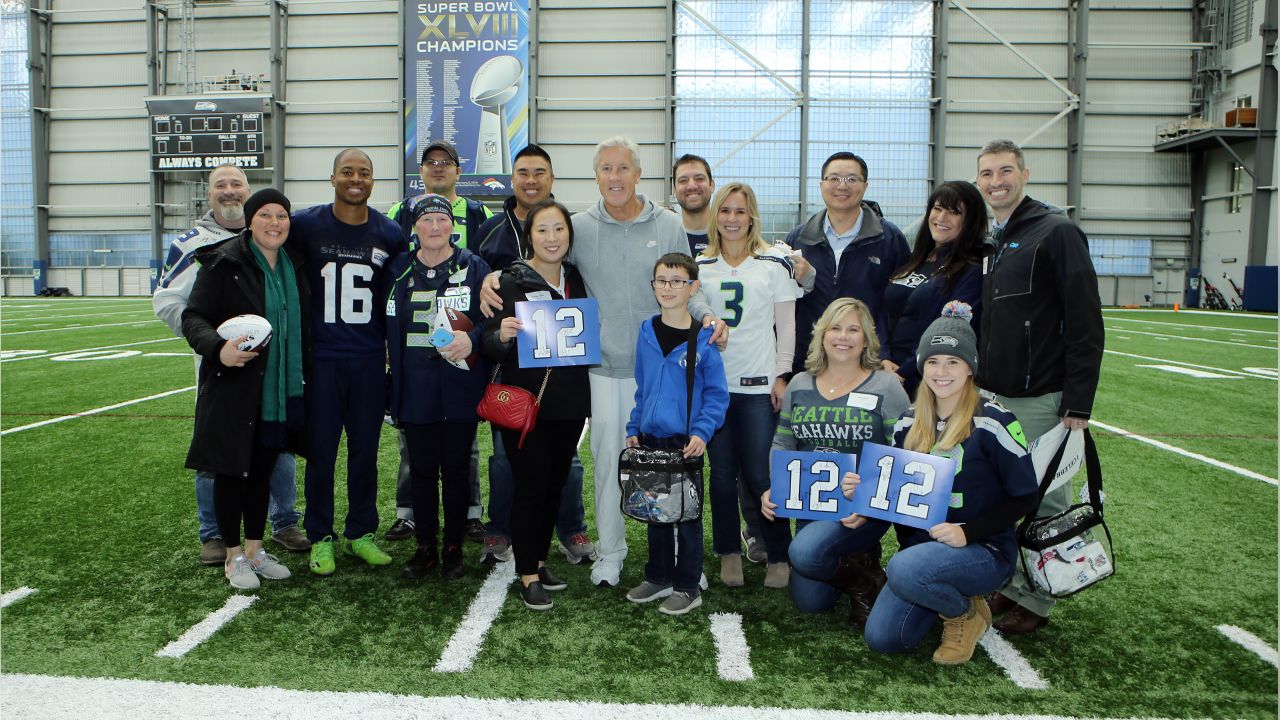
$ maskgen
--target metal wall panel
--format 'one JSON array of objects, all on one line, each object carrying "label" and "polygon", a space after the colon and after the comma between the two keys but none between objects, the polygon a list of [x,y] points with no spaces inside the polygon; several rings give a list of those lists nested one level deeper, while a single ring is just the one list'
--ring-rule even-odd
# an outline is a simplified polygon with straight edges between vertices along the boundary
[{"label": "metal wall panel", "polygon": [[544,45],[567,42],[577,44],[585,38],[595,41],[619,42],[634,41],[654,42],[654,24],[660,25],[665,8],[665,4],[655,8],[632,8],[604,7],[584,13],[581,7],[557,9],[551,9],[544,6],[538,16],[539,31],[538,42]]},{"label": "metal wall panel", "polygon": [[[604,75],[621,76],[666,75],[667,49],[665,38],[654,42],[614,43],[584,42],[540,45],[538,59],[540,76],[599,76]],[[627,93],[620,92],[614,94],[623,95]]]}]

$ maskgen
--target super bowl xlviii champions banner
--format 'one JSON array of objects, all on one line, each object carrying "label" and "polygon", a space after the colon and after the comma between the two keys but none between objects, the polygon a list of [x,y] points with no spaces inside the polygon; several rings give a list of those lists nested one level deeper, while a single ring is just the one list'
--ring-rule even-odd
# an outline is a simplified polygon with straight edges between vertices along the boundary
[{"label": "super bowl xlviii champions banner", "polygon": [[456,186],[459,196],[509,196],[512,155],[528,144],[528,58],[529,0],[458,0],[448,1],[407,2],[405,13],[405,81],[404,176],[407,194],[423,192],[419,173],[421,148],[440,138],[456,145],[461,162],[462,175]]}]

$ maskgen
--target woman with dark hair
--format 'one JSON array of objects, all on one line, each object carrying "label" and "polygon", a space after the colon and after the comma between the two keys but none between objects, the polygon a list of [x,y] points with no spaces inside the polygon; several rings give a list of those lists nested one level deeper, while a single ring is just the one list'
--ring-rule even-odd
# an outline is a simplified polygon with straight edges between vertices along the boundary
[{"label": "woman with dark hair", "polygon": [[[202,357],[193,437],[186,463],[189,468],[214,473],[214,506],[220,533],[228,545],[224,571],[232,587],[249,591],[260,587],[259,578],[288,579],[290,571],[262,548],[269,498],[269,479],[282,451],[303,454],[305,433],[303,385],[309,294],[301,257],[284,248],[291,222],[290,201],[276,189],[268,188],[256,192],[244,204],[247,227],[240,235],[197,251],[200,268],[182,319],[184,336],[194,351]],[[269,344],[252,350],[239,349],[247,337],[223,339],[217,329],[224,321],[245,313],[264,317],[273,328]],[[245,540],[242,548],[239,540],[242,523]]]},{"label": "woman with dark hair", "polygon": [[914,356],[919,339],[929,324],[940,315],[942,307],[952,300],[959,300],[973,307],[972,327],[976,333],[979,327],[982,282],[981,263],[987,227],[986,207],[981,194],[971,182],[951,181],[943,184],[930,195],[927,202],[927,216],[917,232],[913,250],[907,261],[894,275],[886,291],[886,304],[893,319],[888,349],[882,362],[883,369],[898,373],[909,395],[913,395],[921,377]]},{"label": "woman with dark hair", "polygon": [[501,364],[501,382],[528,390],[541,400],[535,428],[522,438],[520,430],[500,430],[514,478],[515,490],[511,521],[512,541],[521,597],[526,607],[544,611],[554,606],[546,591],[564,590],[568,585],[545,565],[564,483],[591,406],[587,365],[549,368],[520,368],[515,338],[524,325],[515,317],[515,304],[522,301],[586,298],[586,288],[577,270],[563,261],[573,243],[573,228],[567,208],[550,198],[531,206],[519,238],[521,258],[505,269],[499,277],[499,293],[503,301],[502,312],[486,324],[483,347],[486,356]]}]

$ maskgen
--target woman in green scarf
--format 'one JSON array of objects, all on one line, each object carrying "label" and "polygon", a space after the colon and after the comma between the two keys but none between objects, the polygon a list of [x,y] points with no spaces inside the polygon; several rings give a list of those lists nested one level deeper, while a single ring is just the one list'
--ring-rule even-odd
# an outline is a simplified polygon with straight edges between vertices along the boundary
[{"label": "woman in green scarf", "polygon": [[[202,356],[194,431],[186,465],[190,468],[215,473],[215,510],[220,532],[227,543],[226,576],[233,588],[251,590],[260,587],[259,578],[286,579],[291,572],[262,548],[268,505],[270,475],[281,451],[305,455],[303,384],[309,293],[301,258],[285,247],[290,225],[290,201],[279,191],[269,188],[256,192],[244,205],[248,226],[240,235],[196,253],[200,268],[183,317],[183,332],[191,347]],[[265,318],[273,329],[269,342],[251,350],[238,349],[247,337],[223,338],[217,330],[223,322],[245,313]],[[243,547],[239,540],[242,522],[245,537]]]}]

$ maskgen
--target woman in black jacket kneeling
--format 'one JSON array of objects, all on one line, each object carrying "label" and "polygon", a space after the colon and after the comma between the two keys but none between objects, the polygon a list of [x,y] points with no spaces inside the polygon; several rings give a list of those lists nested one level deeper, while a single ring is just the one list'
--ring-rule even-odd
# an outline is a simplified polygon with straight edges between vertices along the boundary
[{"label": "woman in black jacket kneeling", "polygon": [[520,238],[521,258],[502,272],[499,291],[503,301],[503,312],[488,323],[484,338],[484,352],[501,365],[502,382],[528,390],[542,399],[535,428],[521,440],[521,431],[501,430],[515,482],[512,522],[513,546],[522,599],[529,609],[546,610],[553,605],[546,591],[565,589],[566,583],[545,566],[565,478],[591,407],[588,367],[520,368],[515,338],[523,326],[515,316],[515,303],[528,300],[561,300],[587,297],[586,289],[577,270],[563,261],[574,240],[569,210],[549,198],[531,207]]},{"label": "woman in black jacket kneeling", "polygon": [[[215,473],[214,504],[219,530],[227,545],[225,573],[233,588],[251,590],[260,587],[259,577],[284,580],[292,573],[262,548],[269,501],[269,479],[281,451],[305,454],[303,384],[309,293],[301,259],[282,250],[290,228],[290,201],[278,191],[267,187],[251,196],[244,206],[247,228],[239,235],[197,252],[201,267],[182,317],[184,337],[202,358],[193,437],[186,463],[188,468]],[[237,349],[247,336],[224,340],[216,330],[224,321],[245,313],[264,317],[273,328],[269,344],[248,352]],[[243,549],[239,541],[242,520],[245,539]]]}]

